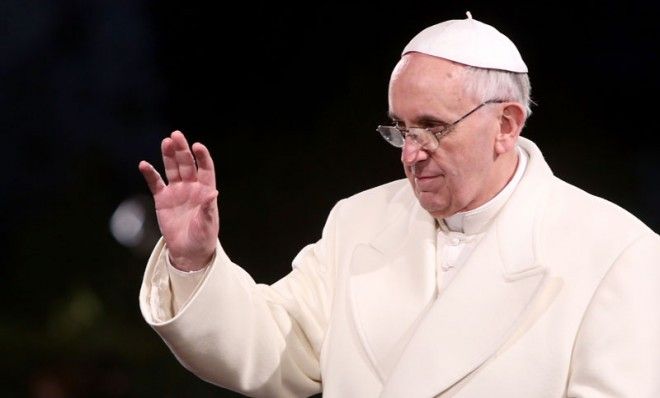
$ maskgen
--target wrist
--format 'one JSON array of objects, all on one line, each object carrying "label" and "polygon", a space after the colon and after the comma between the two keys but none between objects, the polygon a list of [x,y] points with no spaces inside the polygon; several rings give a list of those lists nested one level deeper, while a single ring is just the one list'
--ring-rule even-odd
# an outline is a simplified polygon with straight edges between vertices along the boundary
[{"label": "wrist", "polygon": [[209,254],[209,255],[197,258],[180,257],[174,256],[168,251],[168,260],[173,267],[179,270],[186,272],[191,272],[198,271],[207,267],[210,263],[213,257],[213,253]]}]

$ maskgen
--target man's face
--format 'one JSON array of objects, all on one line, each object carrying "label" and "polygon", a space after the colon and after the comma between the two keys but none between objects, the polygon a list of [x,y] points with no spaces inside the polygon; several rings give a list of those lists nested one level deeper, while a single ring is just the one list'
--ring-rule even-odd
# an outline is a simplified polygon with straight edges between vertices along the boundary
[{"label": "man's face", "polygon": [[[498,107],[486,105],[454,127],[452,132],[440,139],[438,148],[431,152],[420,149],[410,138],[406,139],[401,158],[405,173],[422,207],[436,218],[444,218],[459,212],[476,208],[497,194],[503,185],[495,166],[497,155],[495,151],[495,139],[498,129]],[[443,59],[417,53],[411,53],[404,56],[394,69],[389,86],[389,104],[391,117],[400,125],[407,127],[433,127],[451,123],[480,104],[477,100],[466,96],[461,66]]]}]

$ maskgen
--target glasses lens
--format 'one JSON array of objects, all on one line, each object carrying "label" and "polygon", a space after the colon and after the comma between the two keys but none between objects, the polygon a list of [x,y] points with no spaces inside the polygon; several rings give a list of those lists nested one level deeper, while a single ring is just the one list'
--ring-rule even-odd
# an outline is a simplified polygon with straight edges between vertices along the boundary
[{"label": "glasses lens", "polygon": [[418,145],[422,148],[426,150],[435,150],[437,146],[437,141],[434,136],[425,129],[421,128],[409,128],[408,136]]},{"label": "glasses lens", "polygon": [[400,131],[396,128],[391,126],[378,126],[377,130],[386,141],[392,145],[399,148],[403,146],[404,142],[404,138]]}]

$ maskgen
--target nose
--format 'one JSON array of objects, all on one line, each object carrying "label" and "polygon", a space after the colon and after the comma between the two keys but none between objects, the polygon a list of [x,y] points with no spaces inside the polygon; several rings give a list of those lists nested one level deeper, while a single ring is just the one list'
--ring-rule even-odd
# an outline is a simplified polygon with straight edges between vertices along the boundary
[{"label": "nose", "polygon": [[402,154],[401,158],[403,163],[408,166],[411,166],[416,163],[423,160],[427,159],[428,155],[426,151],[422,149],[420,145],[416,142],[410,138],[406,138],[404,145],[402,149]]}]

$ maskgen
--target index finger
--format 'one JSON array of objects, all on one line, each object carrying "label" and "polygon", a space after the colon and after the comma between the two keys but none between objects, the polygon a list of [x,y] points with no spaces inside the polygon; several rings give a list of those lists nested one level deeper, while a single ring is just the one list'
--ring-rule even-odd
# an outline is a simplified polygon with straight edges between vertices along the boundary
[{"label": "index finger", "polygon": [[166,186],[160,175],[153,166],[149,163],[143,160],[139,164],[139,170],[143,175],[152,195],[156,195]]},{"label": "index finger", "polygon": [[216,187],[214,164],[209,151],[203,144],[197,142],[193,144],[192,149],[196,159],[198,168],[197,173],[198,182],[199,181],[215,189]]}]

